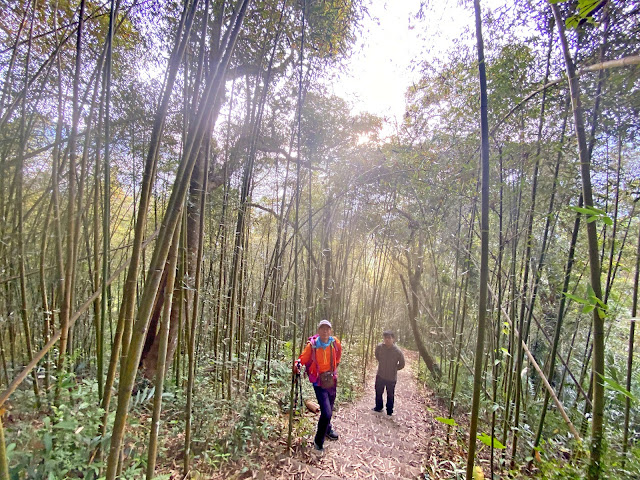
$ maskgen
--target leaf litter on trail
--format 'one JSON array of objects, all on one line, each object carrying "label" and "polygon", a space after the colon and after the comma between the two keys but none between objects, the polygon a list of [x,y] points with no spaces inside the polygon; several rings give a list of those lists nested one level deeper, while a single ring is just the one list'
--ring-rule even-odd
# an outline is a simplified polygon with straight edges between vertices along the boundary
[{"label": "leaf litter on trail", "polygon": [[[335,409],[332,425],[339,435],[339,441],[325,441],[324,452],[315,452],[312,445],[318,415],[308,413],[304,415],[313,425],[302,438],[296,437],[291,457],[284,455],[270,461],[266,456],[261,456],[260,471],[264,477],[275,480],[354,479],[402,480],[424,478],[425,473],[432,479],[451,477],[452,470],[463,463],[465,454],[458,446],[455,434],[451,435],[452,443],[448,444],[447,426],[435,420],[435,416],[448,417],[447,409],[442,401],[415,379],[415,366],[418,360],[417,352],[404,351],[408,366],[400,372],[396,388],[396,406],[393,416],[371,411],[374,401],[373,384],[375,371],[370,372],[362,396],[351,404],[342,404]],[[462,417],[455,420],[463,425],[468,422]]]}]

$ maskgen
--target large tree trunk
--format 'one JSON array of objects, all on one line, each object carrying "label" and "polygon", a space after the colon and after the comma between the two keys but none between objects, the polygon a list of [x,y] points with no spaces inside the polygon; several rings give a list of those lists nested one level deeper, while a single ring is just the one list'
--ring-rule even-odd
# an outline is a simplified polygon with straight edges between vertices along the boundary
[{"label": "large tree trunk", "polygon": [[114,480],[116,477],[129,407],[129,402],[150,320],[154,303],[173,236],[183,209],[191,177],[208,123],[211,112],[219,98],[226,73],[250,0],[244,0],[234,13],[229,28],[230,35],[225,37],[224,53],[216,63],[216,67],[208,77],[193,128],[189,132],[172,191],[160,229],[157,241],[141,297],[138,313],[133,329],[134,334],[121,370],[118,394],[118,404],[112,432],[106,479]]},{"label": "large tree trunk", "polygon": [[[198,198],[201,194],[204,176],[203,165],[204,155],[200,155],[198,163],[194,169],[189,189],[189,199],[187,203],[186,235],[187,239],[186,254],[187,258],[185,275],[176,282],[175,289],[182,289],[187,292],[192,290],[197,255],[199,224],[201,215]],[[161,318],[164,293],[164,287],[168,273],[165,270],[152,315],[148,332],[144,347],[140,365],[143,375],[147,378],[152,379],[156,377],[157,364],[161,339],[158,334],[159,319]],[[181,295],[173,295],[174,306],[171,311],[171,317],[169,329],[169,336],[165,366],[171,365],[176,350],[180,308],[177,303],[181,301]],[[209,191],[214,190],[220,186],[222,179],[216,177],[209,180],[212,187]],[[184,281],[190,282],[185,286]]]},{"label": "large tree trunk", "polygon": [[185,50],[194,15],[198,4],[197,0],[188,8],[186,3],[168,67],[167,76],[161,102],[155,115],[150,144],[145,163],[138,210],[138,217],[135,224],[134,243],[132,249],[132,256],[127,275],[115,333],[102,402],[102,407],[105,411],[101,434],[105,434],[111,396],[111,389],[115,380],[117,364],[125,327],[125,323],[132,322],[134,313],[135,300],[142,250],[142,245],[146,229],[147,214],[149,207],[153,182],[157,167],[157,158],[172,91]]},{"label": "large tree trunk", "polygon": [[[439,367],[429,352],[424,343],[417,323],[417,319],[419,311],[419,302],[418,293],[420,289],[420,283],[423,267],[422,262],[424,247],[421,235],[418,241],[418,249],[416,253],[407,252],[407,270],[409,282],[407,290],[407,283],[402,274],[400,277],[407,302],[408,312],[408,318],[419,353],[434,378],[439,379],[441,374]],[[416,231],[412,231],[413,238]]]}]

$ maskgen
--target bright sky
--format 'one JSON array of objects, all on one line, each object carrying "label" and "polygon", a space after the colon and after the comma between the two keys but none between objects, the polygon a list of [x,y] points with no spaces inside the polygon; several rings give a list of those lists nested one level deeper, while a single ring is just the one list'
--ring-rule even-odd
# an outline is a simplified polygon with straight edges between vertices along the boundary
[{"label": "bright sky", "polygon": [[356,43],[355,50],[349,64],[349,70],[333,81],[333,92],[353,104],[353,113],[367,111],[386,118],[394,125],[395,120],[400,121],[404,113],[406,89],[419,78],[419,62],[441,54],[452,46],[454,39],[462,37],[465,27],[474,25],[474,13],[472,3],[465,7],[459,5],[459,0],[431,0],[429,6],[424,8],[423,19],[416,18],[423,0],[370,0],[369,14],[364,20],[361,36]]}]

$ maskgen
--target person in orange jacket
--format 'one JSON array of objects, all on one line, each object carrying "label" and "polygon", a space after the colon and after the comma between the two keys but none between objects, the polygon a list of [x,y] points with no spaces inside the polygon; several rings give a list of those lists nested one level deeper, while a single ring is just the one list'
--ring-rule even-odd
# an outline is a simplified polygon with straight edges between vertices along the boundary
[{"label": "person in orange jacket", "polygon": [[332,324],[325,319],[319,322],[316,335],[310,337],[303,351],[295,363],[293,369],[296,374],[300,373],[301,365],[305,365],[309,380],[313,385],[315,393],[321,412],[314,441],[314,448],[322,452],[325,437],[331,440],[338,440],[338,435],[330,424],[336,395],[337,375],[336,371],[341,359],[342,348],[339,340],[332,335]]}]

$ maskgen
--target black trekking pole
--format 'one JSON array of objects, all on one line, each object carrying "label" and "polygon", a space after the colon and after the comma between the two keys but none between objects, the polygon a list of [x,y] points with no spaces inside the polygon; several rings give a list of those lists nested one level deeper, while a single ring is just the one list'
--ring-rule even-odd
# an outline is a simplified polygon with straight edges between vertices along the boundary
[{"label": "black trekking pole", "polygon": [[294,379],[294,399],[292,407],[294,415],[298,407],[298,400],[300,400],[300,411],[302,414],[302,406],[303,402],[302,395],[302,386],[300,369],[299,367]]},{"label": "black trekking pole", "polygon": [[299,391],[300,405],[300,414],[303,415],[304,411],[304,406],[303,395],[302,390],[303,390],[302,386],[302,382],[300,378],[299,377],[298,384]]},{"label": "black trekking pole", "polygon": [[[301,393],[300,368],[300,364],[301,363],[297,362],[297,368],[295,372],[292,376],[291,383],[291,387],[289,401],[289,422],[287,442],[287,447],[289,451],[291,451],[292,439],[292,430],[294,415],[295,411],[297,407],[298,397]],[[294,330],[295,333],[295,327]]]}]

